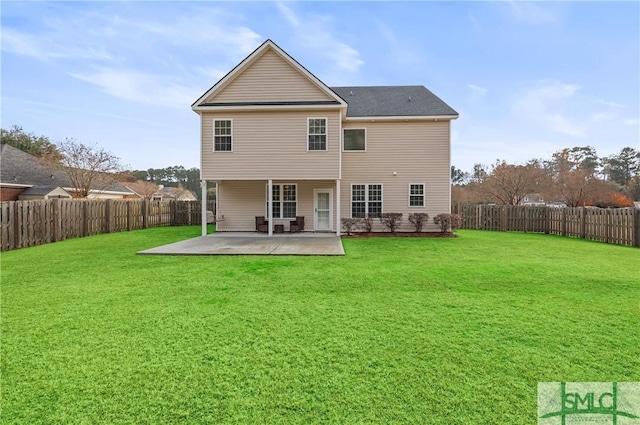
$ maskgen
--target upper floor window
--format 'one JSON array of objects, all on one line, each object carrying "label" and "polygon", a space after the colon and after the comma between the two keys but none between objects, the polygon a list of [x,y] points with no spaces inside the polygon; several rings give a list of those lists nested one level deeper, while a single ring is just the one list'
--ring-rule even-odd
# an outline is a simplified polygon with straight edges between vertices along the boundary
[{"label": "upper floor window", "polygon": [[366,151],[366,133],[365,129],[345,129],[343,133],[343,137],[344,145],[343,149],[346,151]]},{"label": "upper floor window", "polygon": [[232,151],[232,120],[214,120],[214,151]]},{"label": "upper floor window", "polygon": [[425,202],[424,183],[414,183],[409,185],[409,207],[425,207]]},{"label": "upper floor window", "polygon": [[326,118],[308,118],[308,151],[315,151],[320,150],[322,151],[327,150],[327,143],[326,126],[327,122]]}]

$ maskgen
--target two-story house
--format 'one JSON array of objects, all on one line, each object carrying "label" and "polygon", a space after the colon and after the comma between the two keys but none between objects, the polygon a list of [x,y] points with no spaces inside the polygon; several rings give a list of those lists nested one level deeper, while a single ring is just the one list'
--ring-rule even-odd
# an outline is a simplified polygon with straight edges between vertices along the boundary
[{"label": "two-story house", "polygon": [[[458,117],[458,113],[423,86],[347,87],[328,87],[273,42],[267,40],[197,100],[191,107],[201,118],[201,178],[203,182],[216,182],[217,231],[255,231],[255,216],[266,216],[270,235],[275,225],[283,223],[288,230],[289,221],[298,216],[305,216],[305,231],[340,233],[340,217],[363,217],[368,214],[379,217],[382,212],[398,212],[404,215],[401,230],[413,230],[406,218],[412,212],[426,212],[431,216],[450,211],[450,122]],[[383,230],[378,219],[373,230]],[[425,230],[437,230],[431,223]]]}]

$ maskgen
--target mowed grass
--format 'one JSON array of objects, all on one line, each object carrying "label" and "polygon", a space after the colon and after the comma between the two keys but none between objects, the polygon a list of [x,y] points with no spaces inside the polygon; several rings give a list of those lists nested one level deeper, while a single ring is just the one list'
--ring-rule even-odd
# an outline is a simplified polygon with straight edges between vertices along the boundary
[{"label": "mowed grass", "polygon": [[463,231],[454,239],[373,238],[344,240],[346,257],[213,256],[209,257],[137,256],[136,251],[199,235],[199,227],[178,227],[104,235],[2,253],[2,423],[11,424],[317,424],[535,424],[538,381],[640,381],[640,253],[638,249],[544,235]]}]

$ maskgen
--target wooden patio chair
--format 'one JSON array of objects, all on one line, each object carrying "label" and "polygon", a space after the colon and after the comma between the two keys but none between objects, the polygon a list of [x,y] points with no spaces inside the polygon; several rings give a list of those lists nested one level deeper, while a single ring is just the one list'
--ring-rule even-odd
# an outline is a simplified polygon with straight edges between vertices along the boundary
[{"label": "wooden patio chair", "polygon": [[304,216],[297,216],[295,220],[290,221],[290,231],[291,233],[304,231],[304,227],[305,223],[304,220]]},{"label": "wooden patio chair", "polygon": [[255,219],[256,227],[256,231],[258,232],[262,232],[267,233],[269,230],[269,225],[268,220],[265,219],[265,216],[256,216]]}]

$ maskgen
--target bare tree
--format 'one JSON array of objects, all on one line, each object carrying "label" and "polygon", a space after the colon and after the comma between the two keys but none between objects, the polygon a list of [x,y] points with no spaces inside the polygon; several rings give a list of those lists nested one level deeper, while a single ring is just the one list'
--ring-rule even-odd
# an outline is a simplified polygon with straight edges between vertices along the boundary
[{"label": "bare tree", "polygon": [[118,181],[119,173],[123,171],[123,167],[120,162],[120,159],[111,153],[95,145],[86,145],[69,138],[63,142],[59,143],[57,147],[62,156],[60,161],[60,165],[63,171],[67,176],[71,185],[79,197],[87,197],[91,190],[98,191],[103,191]]},{"label": "bare tree", "polygon": [[554,180],[553,188],[551,192],[555,198],[570,207],[584,206],[590,200],[602,189],[601,181],[596,178],[591,171],[584,169],[575,169],[577,170],[562,171]]},{"label": "bare tree", "polygon": [[151,199],[154,193],[155,193],[159,190],[159,186],[155,183],[149,181],[141,180],[129,183],[126,183],[126,186],[138,194],[145,199]]},{"label": "bare tree", "polygon": [[538,163],[532,163],[525,165],[517,165],[509,164],[504,161],[497,161],[494,165],[489,175],[484,178],[482,182],[482,190],[493,199],[496,203],[504,205],[519,205],[527,194],[539,192],[548,187],[548,177]]}]

